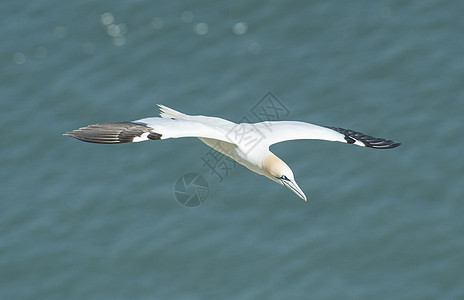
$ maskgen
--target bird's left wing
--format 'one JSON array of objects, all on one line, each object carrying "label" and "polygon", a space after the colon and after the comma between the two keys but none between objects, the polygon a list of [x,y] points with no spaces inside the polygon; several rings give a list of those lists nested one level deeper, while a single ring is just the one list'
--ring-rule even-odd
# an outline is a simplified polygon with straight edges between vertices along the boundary
[{"label": "bird's left wing", "polygon": [[71,131],[64,134],[86,142],[108,144],[135,142],[150,140],[161,140],[170,138],[193,137],[209,138],[219,140],[225,140],[228,129],[223,126],[215,126],[211,124],[205,124],[201,122],[188,120],[176,119],[170,119],[153,117],[138,120],[131,122],[115,122],[94,124]]},{"label": "bird's left wing", "polygon": [[296,121],[275,121],[271,122],[263,122],[254,124],[255,128],[265,137],[265,143],[269,146],[273,144],[289,140],[313,139],[318,140],[335,141],[358,145],[359,146],[381,149],[389,149],[394,148],[400,145],[399,143],[381,138],[377,138],[355,131],[336,127],[320,126],[308,123]]}]

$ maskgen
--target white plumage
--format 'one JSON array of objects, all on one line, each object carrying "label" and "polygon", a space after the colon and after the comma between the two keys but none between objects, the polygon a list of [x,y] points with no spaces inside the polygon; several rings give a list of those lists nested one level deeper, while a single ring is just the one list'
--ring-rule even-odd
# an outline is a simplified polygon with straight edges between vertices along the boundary
[{"label": "white plumage", "polygon": [[293,173],[286,163],[270,152],[269,147],[273,144],[289,140],[312,139],[343,142],[365,147],[380,149],[390,149],[401,145],[393,141],[376,138],[355,131],[334,127],[326,127],[298,121],[280,121],[253,123],[236,123],[216,117],[200,116],[190,116],[174,110],[163,105],[159,105],[161,112],[159,117],[154,117],[141,119],[130,122],[122,122],[100,123],[80,128],[64,134],[87,142],[110,144],[187,137],[196,137],[209,146],[240,163],[252,171],[262,175],[290,189],[306,201],[306,196],[296,183]]}]

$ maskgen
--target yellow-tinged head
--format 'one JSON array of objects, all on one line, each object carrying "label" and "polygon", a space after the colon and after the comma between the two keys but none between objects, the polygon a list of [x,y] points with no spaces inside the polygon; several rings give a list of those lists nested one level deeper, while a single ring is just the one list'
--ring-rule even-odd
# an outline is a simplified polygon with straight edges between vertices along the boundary
[{"label": "yellow-tinged head", "polygon": [[296,183],[293,173],[289,166],[279,158],[270,152],[266,156],[263,161],[263,168],[265,173],[264,175],[274,181],[290,189],[301,198],[306,202],[307,200],[306,196]]}]

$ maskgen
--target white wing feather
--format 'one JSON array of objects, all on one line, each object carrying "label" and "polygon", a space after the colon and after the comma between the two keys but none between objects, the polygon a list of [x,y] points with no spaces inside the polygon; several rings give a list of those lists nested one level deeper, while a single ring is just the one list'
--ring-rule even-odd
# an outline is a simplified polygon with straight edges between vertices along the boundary
[{"label": "white wing feather", "polygon": [[180,119],[170,119],[155,117],[150,117],[133,121],[134,123],[143,124],[149,127],[155,132],[161,135],[161,139],[191,137],[199,137],[212,139],[225,140],[228,132],[228,129],[223,126],[212,126],[203,122]]},{"label": "white wing feather", "polygon": [[328,128],[308,123],[296,121],[275,121],[271,122],[264,122],[253,124],[265,137],[265,141],[268,146],[285,141],[292,140],[310,139],[319,140],[346,142],[344,135]]},{"label": "white wing feather", "polygon": [[87,142],[100,143],[123,143],[186,137],[197,137],[209,145],[210,143],[204,139],[221,141],[245,147],[255,141],[260,142],[260,148],[266,148],[273,144],[290,140],[311,139],[342,142],[380,149],[389,149],[397,147],[400,143],[370,136],[351,130],[334,127],[325,127],[303,122],[293,121],[284,121],[264,122],[252,124],[245,123],[237,124],[230,121],[215,117],[199,116],[192,116],[181,113],[165,106],[159,104],[161,117],[153,117],[141,119],[131,122],[122,122],[100,123],[91,125],[74,130],[65,134]]},{"label": "white wing feather", "polygon": [[265,138],[264,142],[269,146],[273,144],[285,141],[292,140],[311,139],[331,141],[335,141],[357,145],[362,147],[366,147],[378,149],[390,149],[398,147],[401,144],[394,141],[381,138],[378,138],[355,131],[343,128],[324,126],[320,126],[308,123],[295,121],[279,121],[275,122],[265,122],[254,124],[254,126],[264,134]]}]

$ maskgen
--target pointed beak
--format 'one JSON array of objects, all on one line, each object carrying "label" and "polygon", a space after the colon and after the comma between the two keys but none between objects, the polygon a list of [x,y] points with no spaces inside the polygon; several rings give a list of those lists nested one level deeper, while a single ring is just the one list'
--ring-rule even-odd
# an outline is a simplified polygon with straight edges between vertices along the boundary
[{"label": "pointed beak", "polygon": [[307,200],[307,199],[304,193],[296,183],[295,181],[289,180],[281,180],[281,181],[283,185],[291,190],[306,202]]}]

